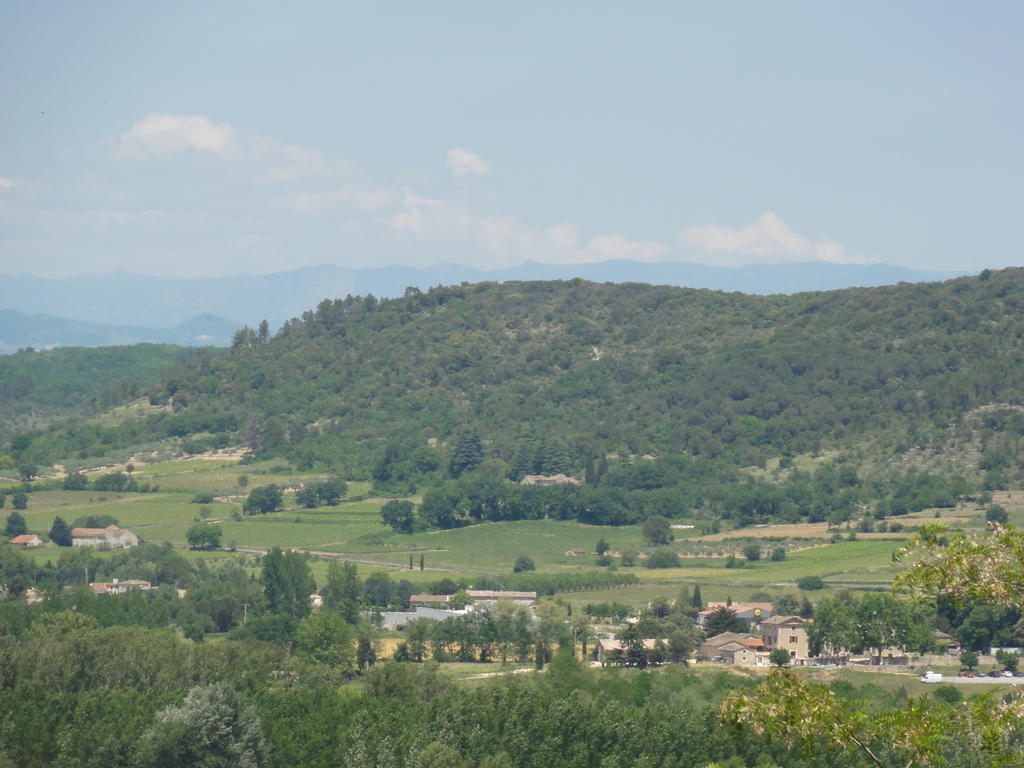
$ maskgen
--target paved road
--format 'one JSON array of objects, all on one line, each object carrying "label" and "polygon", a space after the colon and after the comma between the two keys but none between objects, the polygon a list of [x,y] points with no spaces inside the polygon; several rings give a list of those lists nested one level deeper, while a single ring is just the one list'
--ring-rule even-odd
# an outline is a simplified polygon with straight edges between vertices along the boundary
[{"label": "paved road", "polygon": [[951,676],[943,675],[941,682],[944,683],[969,684],[1004,684],[1019,685],[1024,684],[1024,678],[1016,677],[1009,678],[1005,677],[992,678],[987,676],[970,678],[959,676]]}]

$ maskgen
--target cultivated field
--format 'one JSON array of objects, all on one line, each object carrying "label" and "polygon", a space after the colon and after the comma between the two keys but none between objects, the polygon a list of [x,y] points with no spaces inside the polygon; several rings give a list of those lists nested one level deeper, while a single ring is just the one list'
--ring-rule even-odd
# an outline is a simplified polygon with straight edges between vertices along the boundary
[{"label": "cultivated field", "polygon": [[[274,546],[299,549],[313,556],[313,574],[322,582],[329,560],[339,558],[357,562],[364,573],[382,569],[420,585],[445,576],[471,583],[475,576],[509,574],[518,555],[530,555],[539,573],[567,573],[605,570],[595,564],[594,546],[603,537],[613,552],[645,548],[640,526],[604,527],[552,520],[483,523],[446,531],[400,534],[381,524],[379,513],[383,499],[366,499],[371,487],[365,482],[349,482],[349,499],[334,507],[298,508],[293,490],[324,476],[298,472],[276,460],[244,465],[224,455],[135,466],[136,480],[160,486],[156,493],[41,490],[32,494],[25,515],[30,531],[45,535],[57,514],[71,524],[88,515],[109,515],[147,541],[172,544],[192,557],[213,560],[236,557],[254,569],[259,554]],[[675,530],[679,540],[672,545],[684,555],[679,568],[620,567],[619,573],[635,573],[641,583],[597,592],[573,593],[565,596],[571,603],[614,601],[640,606],[658,596],[671,597],[700,583],[704,599],[744,600],[758,592],[774,596],[798,592],[796,582],[803,576],[821,576],[827,589],[806,594],[816,601],[843,588],[886,589],[896,571],[891,560],[903,537],[894,533],[857,534],[857,540],[846,541],[847,529],[833,530],[822,524],[764,526],[699,537],[695,531]],[[686,555],[698,541],[716,545],[722,554],[722,541],[765,538],[788,549],[786,560],[743,562],[743,567],[726,568],[726,557]],[[285,510],[263,516],[242,516],[242,503],[249,490],[273,483],[286,488]],[[193,552],[185,550],[188,526],[203,518],[222,527],[224,552]],[[983,513],[970,507],[938,511],[942,521],[955,527],[980,528],[984,523]],[[1024,518],[1024,498],[998,493],[996,501],[1008,507],[1012,520]],[[48,545],[31,553],[34,560],[55,560],[68,551]],[[936,518],[934,510],[900,518],[903,525],[916,526]],[[212,503],[198,503],[197,495],[214,496]],[[566,554],[575,547],[586,551],[583,555]],[[830,542],[838,531],[845,540]],[[418,569],[422,556],[426,570]]]}]

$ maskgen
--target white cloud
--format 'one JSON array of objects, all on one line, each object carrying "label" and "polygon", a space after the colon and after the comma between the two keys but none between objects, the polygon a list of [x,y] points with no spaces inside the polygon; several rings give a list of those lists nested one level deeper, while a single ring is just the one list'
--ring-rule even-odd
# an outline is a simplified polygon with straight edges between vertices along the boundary
[{"label": "white cloud", "polygon": [[323,192],[299,193],[292,198],[292,208],[299,213],[310,214],[321,213],[337,209],[352,209],[368,213],[377,212],[399,204],[402,200],[402,194],[397,190],[385,187],[372,188],[355,185],[348,185]]},{"label": "white cloud", "polygon": [[546,230],[547,237],[556,247],[565,249],[574,248],[579,244],[579,235],[576,226],[571,222],[566,221],[561,223],[550,226]]},{"label": "white cloud", "polygon": [[12,179],[4,177],[0,177],[0,194],[4,194],[13,188],[14,183]]},{"label": "white cloud", "polygon": [[654,241],[631,241],[620,234],[615,234],[595,236],[588,243],[586,248],[589,253],[608,260],[617,259],[628,259],[642,261],[651,260],[668,252],[668,247],[661,243]]},{"label": "white cloud", "polygon": [[735,255],[725,260],[740,263],[747,263],[755,261],[802,260],[826,261],[836,263],[866,263],[865,257],[847,253],[842,245],[828,237],[813,240],[791,229],[774,212],[766,212],[754,221],[739,227],[724,226],[712,223],[686,228],[680,234],[680,244],[695,246],[706,251]]},{"label": "white cloud", "polygon": [[129,151],[147,151],[166,152],[188,149],[217,154],[227,151],[239,135],[237,130],[227,123],[216,125],[203,115],[186,116],[161,113],[152,113],[135,123],[129,131],[121,136],[121,146]]},{"label": "white cloud", "polygon": [[122,152],[129,156],[160,155],[186,151],[210,154],[232,164],[253,182],[280,184],[311,178],[352,178],[358,171],[350,162],[331,158],[316,150],[272,138],[241,132],[228,123],[216,124],[203,115],[178,115],[153,113],[135,123],[129,131],[121,135],[118,144]]},{"label": "white cloud", "polygon": [[478,154],[462,148],[454,148],[447,151],[447,162],[450,171],[455,178],[460,179],[469,176],[483,176],[490,172],[490,167]]},{"label": "white cloud", "polygon": [[462,205],[454,201],[421,197],[410,190],[406,190],[402,204],[402,210],[387,219],[387,224],[399,234],[450,240],[471,237],[473,228],[473,217],[469,210]]}]

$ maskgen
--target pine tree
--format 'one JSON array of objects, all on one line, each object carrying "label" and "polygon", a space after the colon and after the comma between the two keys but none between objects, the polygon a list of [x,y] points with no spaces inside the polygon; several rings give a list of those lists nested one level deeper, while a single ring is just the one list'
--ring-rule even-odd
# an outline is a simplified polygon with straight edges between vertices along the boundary
[{"label": "pine tree", "polygon": [[563,474],[571,474],[572,468],[568,448],[560,438],[551,438],[545,441],[542,453],[542,473],[546,475]]},{"label": "pine tree", "polygon": [[458,440],[449,465],[449,472],[454,477],[458,477],[465,472],[475,469],[483,460],[484,454],[482,441],[478,433],[472,429],[463,433]]},{"label": "pine tree", "polygon": [[518,481],[528,474],[533,474],[537,460],[537,448],[535,435],[530,429],[520,435],[513,448],[511,468],[509,474],[510,480]]},{"label": "pine tree", "polygon": [[703,610],[703,603],[699,584],[696,584],[693,589],[692,606],[698,610]]},{"label": "pine tree", "polygon": [[424,570],[424,556],[421,554],[419,561],[419,570],[422,571]]}]

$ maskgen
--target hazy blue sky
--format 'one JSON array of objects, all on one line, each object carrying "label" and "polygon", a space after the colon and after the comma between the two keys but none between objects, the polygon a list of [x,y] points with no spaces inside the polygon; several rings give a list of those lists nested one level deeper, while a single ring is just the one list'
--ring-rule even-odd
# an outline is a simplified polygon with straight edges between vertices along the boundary
[{"label": "hazy blue sky", "polygon": [[625,258],[687,260],[726,265],[800,260],[879,261],[911,267],[967,270],[1019,264],[1024,171],[1024,4],[1019,2],[695,3],[410,3],[96,2],[4,2],[0,16],[0,271],[58,275],[119,269],[151,274],[197,276],[270,271],[327,262],[351,266],[453,262],[496,268],[531,259],[557,263]]}]

